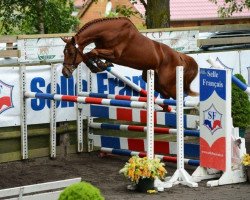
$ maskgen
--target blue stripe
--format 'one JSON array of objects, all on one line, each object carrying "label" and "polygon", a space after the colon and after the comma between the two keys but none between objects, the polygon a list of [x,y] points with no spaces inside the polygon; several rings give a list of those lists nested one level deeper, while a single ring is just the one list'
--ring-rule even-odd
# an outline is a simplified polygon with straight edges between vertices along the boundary
[{"label": "blue stripe", "polygon": [[187,157],[194,157],[199,158],[200,154],[200,146],[199,144],[195,144],[185,143],[184,146],[184,156]]},{"label": "blue stripe", "polygon": [[[175,127],[177,126],[176,121],[176,114],[174,113],[165,113],[165,125],[168,126]],[[191,127],[187,127],[187,117],[188,116],[184,115],[184,122],[183,122],[184,124],[184,128],[189,128]]]},{"label": "blue stripe", "polygon": [[120,143],[120,138],[116,137],[105,136],[101,136],[101,147],[114,148],[119,149],[121,148]]},{"label": "blue stripe", "polygon": [[112,149],[112,154],[121,155],[127,156],[131,156],[132,151],[123,149]]},{"label": "blue stripe", "polygon": [[164,105],[170,105],[175,106],[176,104],[176,100],[169,99],[165,99],[163,102]]},{"label": "blue stripe", "polygon": [[184,130],[184,135],[187,136],[191,136],[200,137],[200,132],[197,130]]},{"label": "blue stripe", "polygon": [[44,93],[36,93],[35,96],[37,98],[45,99],[54,100],[54,94]]},{"label": "blue stripe", "polygon": [[90,116],[95,117],[105,118],[109,118],[109,107],[104,106],[90,105]]},{"label": "blue stripe", "polygon": [[110,102],[111,105],[116,106],[131,107],[131,101],[122,100],[118,100],[112,99]]},{"label": "blue stripe", "polygon": [[102,123],[101,126],[101,128],[106,129],[119,130],[120,130],[120,125],[112,124],[108,124]]},{"label": "blue stripe", "polygon": [[232,76],[232,80],[234,84],[235,84],[241,89],[244,91],[249,87],[240,80],[238,78],[234,76]]},{"label": "blue stripe", "polygon": [[188,164],[194,166],[199,166],[200,165],[200,161],[198,160],[190,160],[189,159]]},{"label": "blue stripe", "polygon": [[109,96],[107,94],[95,93],[89,93],[89,97],[102,98],[106,98]]}]

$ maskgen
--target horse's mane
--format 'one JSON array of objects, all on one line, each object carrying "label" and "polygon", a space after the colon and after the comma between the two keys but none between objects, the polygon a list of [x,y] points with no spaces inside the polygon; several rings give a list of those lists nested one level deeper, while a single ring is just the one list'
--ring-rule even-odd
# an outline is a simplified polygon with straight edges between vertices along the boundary
[{"label": "horse's mane", "polygon": [[95,19],[86,23],[76,34],[76,36],[78,35],[84,30],[90,26],[97,23],[105,21],[120,20],[127,20],[131,22],[127,17],[116,17],[114,18],[101,18]]}]

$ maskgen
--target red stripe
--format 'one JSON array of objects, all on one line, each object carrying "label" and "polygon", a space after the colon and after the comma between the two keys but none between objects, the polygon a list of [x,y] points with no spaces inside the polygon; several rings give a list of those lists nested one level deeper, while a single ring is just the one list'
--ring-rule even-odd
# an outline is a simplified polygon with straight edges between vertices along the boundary
[{"label": "red stripe", "polygon": [[85,102],[87,103],[89,103],[92,104],[90,103],[95,104],[101,104],[101,103],[103,99],[101,98],[100,98],[86,97]]},{"label": "red stripe", "polygon": [[[143,123],[147,123],[147,111],[145,110],[141,110],[140,113],[140,122]],[[155,111],[154,113],[154,124],[156,124],[157,120],[157,116]]]},{"label": "red stripe", "polygon": [[147,96],[147,91],[143,89],[141,89],[140,94],[143,96]]},{"label": "red stripe", "polygon": [[166,161],[170,162],[177,163],[177,157],[167,156],[165,156],[161,159],[164,161]]},{"label": "red stripe", "polygon": [[138,156],[141,157],[146,157],[148,155],[144,152],[139,152]]},{"label": "red stripe", "polygon": [[117,120],[119,120],[132,121],[132,109],[121,108],[117,108]]},{"label": "red stripe", "polygon": [[141,139],[128,138],[128,149],[132,151],[145,151],[144,145],[144,141],[145,140]]},{"label": "red stripe", "polygon": [[154,148],[155,154],[170,154],[169,147],[169,142],[163,141],[154,141]]},{"label": "red stripe", "polygon": [[169,128],[158,127],[154,127],[155,134],[156,133],[169,134]]},{"label": "red stripe", "polygon": [[139,97],[139,101],[143,102],[147,102],[147,97]]},{"label": "red stripe", "polygon": [[129,125],[128,128],[128,130],[135,131],[145,132],[144,131],[144,126],[143,126]]},{"label": "red stripe", "polygon": [[116,94],[115,99],[120,100],[131,100],[131,96],[130,96],[117,95]]},{"label": "red stripe", "polygon": [[63,101],[76,102],[77,102],[77,96],[75,96],[63,95],[61,99]]}]

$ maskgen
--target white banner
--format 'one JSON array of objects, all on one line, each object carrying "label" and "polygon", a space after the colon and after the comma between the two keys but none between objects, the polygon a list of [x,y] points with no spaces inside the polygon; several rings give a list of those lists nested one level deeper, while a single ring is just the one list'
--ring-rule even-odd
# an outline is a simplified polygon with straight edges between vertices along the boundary
[{"label": "white banner", "polygon": [[[1,67],[0,70],[1,77],[0,78],[0,127],[15,126],[20,125],[20,84],[19,67]],[[26,66],[26,90],[28,91],[35,92],[50,93],[51,71],[51,65],[43,65],[39,66]],[[92,92],[95,92],[107,94],[138,95],[138,93],[134,91],[116,78],[106,72],[95,74],[93,73]],[[28,108],[27,113],[27,120],[28,124],[34,124],[49,123],[50,117],[50,100],[42,99],[34,99],[26,98]],[[73,74],[73,77],[68,79],[64,77],[61,72],[62,70],[62,64],[57,64],[53,66],[57,68],[57,94],[68,95],[76,95],[76,70]],[[76,105],[72,102],[67,102],[57,101],[57,122],[76,120]],[[145,89],[146,84],[142,79],[140,71],[129,68],[115,65],[114,69],[132,81]],[[87,72],[82,74],[83,91],[87,91],[87,83],[88,79],[87,75],[88,69],[84,65],[84,71]]]},{"label": "white banner", "polygon": [[[19,39],[17,44],[18,48],[21,52],[21,57],[19,58],[19,62],[48,61],[54,61],[63,60],[64,54],[63,56],[63,51],[65,44],[60,38],[39,38],[35,39]],[[192,31],[177,31],[173,32],[173,31],[169,32],[165,31],[155,32],[146,32],[142,34],[151,39],[165,44],[176,50],[181,51],[194,51],[198,50],[197,43],[198,35],[199,33],[197,29]],[[94,44],[89,44],[84,50],[84,52],[88,52],[94,48]]]}]

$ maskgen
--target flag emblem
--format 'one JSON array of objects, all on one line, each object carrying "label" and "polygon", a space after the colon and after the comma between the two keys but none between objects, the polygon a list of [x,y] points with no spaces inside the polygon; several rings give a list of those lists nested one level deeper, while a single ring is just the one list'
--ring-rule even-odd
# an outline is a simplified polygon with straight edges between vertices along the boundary
[{"label": "flag emblem", "polygon": [[0,114],[9,109],[10,108],[14,107],[13,104],[12,98],[12,94],[13,88],[15,86],[9,85],[0,80]]},{"label": "flag emblem", "polygon": [[221,120],[222,118],[222,114],[215,108],[213,104],[209,107],[210,108],[204,111],[203,112],[204,119],[203,124],[205,126],[209,129],[212,134],[217,130],[222,128]]}]

